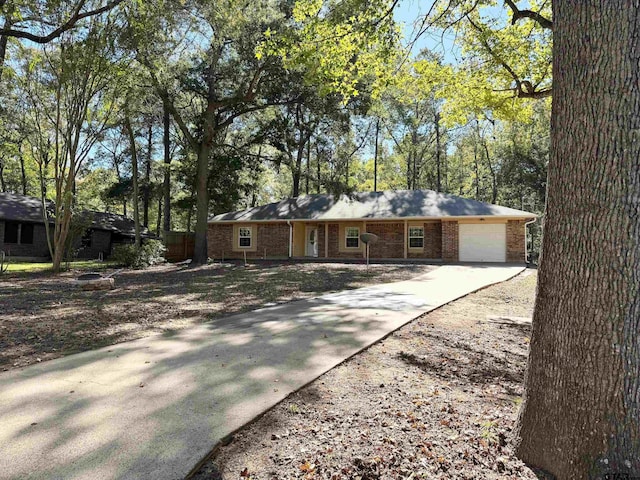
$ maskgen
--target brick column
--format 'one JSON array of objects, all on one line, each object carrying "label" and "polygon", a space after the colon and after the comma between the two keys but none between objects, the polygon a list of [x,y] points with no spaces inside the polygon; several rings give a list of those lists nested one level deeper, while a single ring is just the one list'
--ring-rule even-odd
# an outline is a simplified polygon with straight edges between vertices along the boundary
[{"label": "brick column", "polygon": [[506,229],[506,242],[507,246],[506,259],[507,262],[515,262],[520,263],[526,261],[525,256],[525,226],[526,220],[509,220]]},{"label": "brick column", "polygon": [[455,262],[459,261],[459,230],[457,221],[442,221],[442,259],[446,262]]}]

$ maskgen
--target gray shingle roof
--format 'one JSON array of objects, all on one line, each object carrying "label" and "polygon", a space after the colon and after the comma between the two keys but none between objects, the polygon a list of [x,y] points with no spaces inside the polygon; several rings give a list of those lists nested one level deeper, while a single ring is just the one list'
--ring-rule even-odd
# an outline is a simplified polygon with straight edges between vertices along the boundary
[{"label": "gray shingle roof", "polygon": [[[39,223],[43,223],[42,204],[39,198],[10,193],[0,193],[0,220]],[[110,231],[116,233],[126,236],[135,236],[135,225],[133,220],[122,215],[112,213],[91,211],[84,211],[79,213],[80,219],[90,214],[91,218],[91,228]],[[154,236],[146,228],[142,227],[142,235],[146,237]],[[53,213],[54,205],[53,201],[47,200],[48,209]]]},{"label": "gray shingle roof", "polygon": [[[26,222],[43,223],[42,202],[39,198],[10,193],[0,193],[0,219],[4,220]],[[53,202],[47,200],[48,209],[53,209]]]},{"label": "gray shingle roof", "polygon": [[[91,214],[92,219],[91,224],[91,228],[96,229],[109,231],[126,236],[135,236],[135,224],[134,220],[119,214],[106,212],[88,211],[84,211],[79,214],[81,218]],[[141,235],[144,237],[154,237],[145,226],[141,226]]]},{"label": "gray shingle roof", "polygon": [[349,196],[343,195],[339,197],[332,195],[306,195],[244,210],[216,215],[209,218],[209,222],[283,220],[327,220],[416,218],[425,217],[430,218],[476,216],[492,216],[533,218],[538,215],[532,213],[429,190],[400,190],[393,191],[358,193]]}]

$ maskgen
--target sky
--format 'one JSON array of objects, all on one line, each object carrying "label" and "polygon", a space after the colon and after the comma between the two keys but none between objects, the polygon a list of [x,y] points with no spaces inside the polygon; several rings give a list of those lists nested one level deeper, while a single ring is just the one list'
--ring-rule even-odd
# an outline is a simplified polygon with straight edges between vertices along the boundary
[{"label": "sky", "polygon": [[[394,19],[403,25],[404,43],[407,44],[415,38],[415,34],[420,26],[420,21],[431,6],[432,2],[423,0],[401,0],[394,11]],[[457,51],[453,41],[453,36],[452,32],[444,33],[441,31],[435,31],[431,32],[427,32],[419,37],[413,45],[412,53],[415,57],[421,50],[426,48],[432,51],[443,55],[445,62],[453,64],[457,61],[456,57]]]}]

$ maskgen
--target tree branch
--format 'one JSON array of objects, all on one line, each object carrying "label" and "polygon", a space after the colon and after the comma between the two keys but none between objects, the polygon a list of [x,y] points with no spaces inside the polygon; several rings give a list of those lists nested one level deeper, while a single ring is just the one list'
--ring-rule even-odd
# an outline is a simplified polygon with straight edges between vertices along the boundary
[{"label": "tree branch", "polygon": [[77,22],[85,18],[95,16],[108,11],[126,0],[110,0],[107,4],[100,8],[93,10],[81,13],[80,10],[84,4],[84,1],[80,1],[69,19],[59,27],[46,35],[37,35],[27,31],[17,30],[10,28],[4,28],[0,29],[0,36],[4,36],[18,38],[22,38],[36,43],[43,44],[48,43],[74,27]]},{"label": "tree branch", "polygon": [[538,99],[552,96],[552,89],[546,89],[537,91],[532,83],[527,80],[521,80],[514,70],[493,50],[484,36],[484,30],[478,25],[467,15],[467,19],[472,26],[480,33],[480,41],[486,50],[494,59],[494,60],[506,70],[512,78],[516,85],[515,87],[502,90],[493,90],[496,91],[513,91],[515,96],[518,98],[523,98]]},{"label": "tree branch", "polygon": [[522,10],[519,9],[513,0],[505,0],[505,4],[511,9],[512,13],[512,24],[514,24],[519,20],[523,18],[529,18],[533,20],[539,24],[542,28],[546,29],[553,30],[553,22],[540,14],[531,10],[526,9]]}]

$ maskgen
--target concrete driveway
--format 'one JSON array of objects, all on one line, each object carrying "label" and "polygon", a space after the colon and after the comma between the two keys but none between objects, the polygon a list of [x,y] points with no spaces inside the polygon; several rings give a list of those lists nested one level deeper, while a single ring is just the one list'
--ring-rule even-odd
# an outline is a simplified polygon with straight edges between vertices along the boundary
[{"label": "concrete driveway", "polygon": [[0,479],[182,479],[220,440],[313,379],[421,314],[485,286],[506,280],[522,271],[523,266],[443,266],[412,280],[332,294],[228,317],[180,331],[173,335],[159,335],[70,356],[20,370],[0,374]]}]

